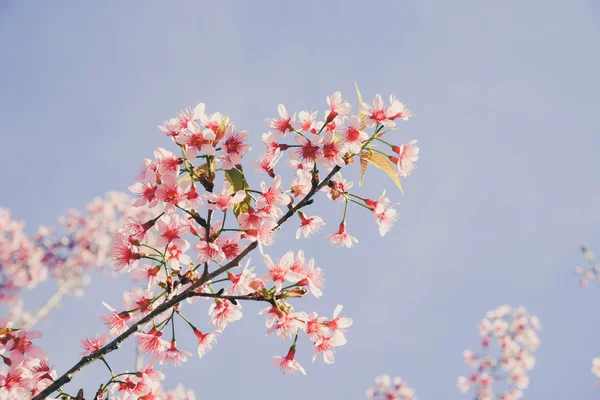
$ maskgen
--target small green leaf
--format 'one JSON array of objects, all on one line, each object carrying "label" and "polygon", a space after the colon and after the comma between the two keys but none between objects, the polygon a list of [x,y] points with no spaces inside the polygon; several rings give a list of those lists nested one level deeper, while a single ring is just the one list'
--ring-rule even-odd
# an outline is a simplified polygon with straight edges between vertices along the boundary
[{"label": "small green leaf", "polygon": [[355,81],[355,86],[358,97],[358,110],[357,114],[361,122],[359,130],[362,131],[366,128],[366,123],[368,119],[368,116],[362,113],[360,109],[360,104],[363,103],[363,100],[359,90],[358,87],[357,83]]},{"label": "small green leaf", "polygon": [[404,195],[401,183],[396,173],[394,166],[387,156],[372,151],[368,151],[361,154],[362,157],[379,169],[383,171],[389,176],[399,189],[403,195]]},{"label": "small green leaf", "polygon": [[361,187],[363,183],[364,176],[368,165],[368,160],[363,157],[363,154],[365,153],[361,153],[360,158],[360,172],[359,187]]},{"label": "small green leaf", "polygon": [[[235,168],[225,171],[225,176],[226,180],[230,182],[231,186],[230,192],[233,194],[240,190],[246,190],[250,189],[248,184],[244,176],[243,172]],[[233,205],[233,211],[237,219],[240,214],[247,212],[251,204],[251,196],[247,193],[245,199],[241,202]]]},{"label": "small green leaf", "polygon": [[226,130],[229,117],[228,116],[224,116],[218,129],[215,135],[215,139],[213,140],[213,144],[215,147],[217,143],[224,137]]}]

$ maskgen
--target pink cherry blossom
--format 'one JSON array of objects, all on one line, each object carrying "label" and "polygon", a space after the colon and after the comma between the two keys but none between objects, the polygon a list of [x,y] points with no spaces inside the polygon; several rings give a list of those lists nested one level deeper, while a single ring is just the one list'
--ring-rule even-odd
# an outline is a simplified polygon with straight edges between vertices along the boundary
[{"label": "pink cherry blossom", "polygon": [[270,256],[266,254],[263,256],[265,264],[269,269],[269,274],[262,279],[271,279],[279,290],[284,282],[299,282],[303,277],[302,275],[291,270],[291,267],[294,262],[294,255],[292,251],[288,251],[280,258],[276,264],[272,260]]},{"label": "pink cherry blossom", "polygon": [[187,146],[185,154],[188,159],[195,159],[199,151],[208,155],[215,155],[215,149],[212,142],[215,138],[215,133],[210,129],[203,129],[195,122],[191,122],[189,125],[190,129],[190,133],[186,135],[182,135],[176,138],[176,143]]},{"label": "pink cherry blossom", "polygon": [[169,343],[161,338],[162,332],[158,331],[156,328],[152,328],[148,333],[138,333],[138,347],[143,353],[152,354],[155,356],[157,356],[163,352],[169,345]]},{"label": "pink cherry blossom", "polygon": [[160,236],[156,244],[159,247],[163,247],[171,243],[180,247],[184,247],[185,240],[181,239],[183,236],[189,232],[189,225],[177,214],[170,214],[162,217],[156,224],[157,229]]},{"label": "pink cherry blossom", "polygon": [[240,228],[245,230],[258,229],[260,228],[264,220],[267,215],[264,211],[255,211],[253,207],[249,207],[247,212],[243,213],[238,216],[238,221],[240,225]]},{"label": "pink cherry blossom", "polygon": [[255,291],[249,286],[256,279],[255,267],[248,268],[248,263],[243,269],[240,274],[234,274],[228,271],[228,278],[232,283],[231,292],[234,293],[243,294],[241,295],[248,294]]},{"label": "pink cherry blossom", "polygon": [[155,158],[159,165],[158,170],[162,178],[165,178],[166,175],[171,175],[175,177],[179,174],[180,164],[183,162],[171,152],[165,149],[161,148],[157,148],[154,152]]},{"label": "pink cherry blossom", "polygon": [[130,318],[130,314],[123,312],[119,313],[112,307],[106,303],[102,302],[103,305],[111,312],[102,316],[103,321],[108,327],[110,331],[110,336],[116,336],[124,332],[128,329],[127,322]]},{"label": "pink cherry blossom", "polygon": [[300,160],[306,168],[310,168],[314,165],[316,161],[322,159],[323,155],[323,151],[321,146],[320,146],[323,140],[321,136],[312,136],[310,140],[302,136],[296,136],[295,139],[296,142],[300,147],[295,150],[291,153],[291,157],[296,160]]},{"label": "pink cherry blossom", "polygon": [[129,237],[122,231],[116,233],[114,237],[112,250],[111,254],[115,264],[115,269],[119,271],[127,267],[129,271],[135,268],[141,258],[141,254],[137,250],[129,241]]},{"label": "pink cherry blossom", "polygon": [[[486,316],[479,325],[479,329],[484,349],[480,354],[467,350],[462,353],[466,363],[475,371],[469,376],[460,376],[457,381],[457,387],[461,392],[465,393],[472,389],[479,400],[488,399],[494,397],[494,383],[499,382],[504,383],[498,398],[519,398],[521,391],[529,386],[529,378],[526,372],[532,369],[535,364],[535,358],[532,353],[539,347],[539,339],[536,332],[540,329],[539,321],[536,316],[532,316],[522,307],[515,308],[505,305],[488,312]],[[492,347],[494,337],[498,346]]]},{"label": "pink cherry blossom", "polygon": [[388,127],[393,127],[397,124],[391,118],[396,116],[398,112],[398,108],[396,105],[394,108],[386,106],[383,101],[381,95],[377,94],[374,98],[372,106],[364,102],[360,104],[360,108],[361,112],[368,116],[367,122],[366,123],[367,127],[372,127],[379,124]]},{"label": "pink cherry blossom", "polygon": [[212,348],[217,341],[217,336],[213,333],[204,333],[197,329],[194,329],[194,333],[196,337],[197,337],[199,341],[197,351],[198,349],[198,354],[200,358],[204,357]]},{"label": "pink cherry blossom", "polygon": [[368,399],[395,400],[393,399],[402,400],[417,400],[415,390],[406,384],[401,377],[397,377],[392,380],[389,375],[383,375],[375,378],[375,387],[369,388],[366,393]]},{"label": "pink cherry blossom", "polygon": [[296,170],[296,175],[293,180],[290,189],[292,195],[296,198],[302,198],[308,194],[312,188],[312,173],[301,168]]},{"label": "pink cherry blossom", "polygon": [[187,357],[191,356],[193,354],[185,350],[178,349],[175,340],[171,340],[169,347],[165,350],[160,353],[159,357],[159,361],[161,365],[168,365],[179,366],[183,365],[183,362],[187,361]]},{"label": "pink cherry blossom", "polygon": [[165,210],[171,210],[177,206],[183,201],[185,200],[185,193],[191,184],[188,182],[183,182],[181,186],[177,183],[177,178],[171,175],[167,175],[163,180],[162,184],[158,186],[156,193],[156,197],[161,201],[165,203]]},{"label": "pink cherry blossom", "polygon": [[334,132],[326,132],[323,138],[322,145],[322,151],[318,154],[319,160],[317,160],[321,163],[329,170],[333,169],[336,165],[343,168],[346,164],[343,158],[343,156],[346,151],[346,146],[344,142],[335,137]]},{"label": "pink cherry blossom", "polygon": [[243,156],[250,151],[250,147],[247,143],[248,135],[247,131],[242,131],[236,132],[234,124],[227,127],[227,129],[222,147],[226,154],[224,158],[227,161],[223,164],[225,169],[230,169],[237,165],[241,164]]},{"label": "pink cherry blossom", "polygon": [[592,361],[592,373],[598,378],[600,378],[600,357],[595,357]]},{"label": "pink cherry blossom", "polygon": [[144,183],[140,182],[137,182],[129,186],[129,190],[140,197],[133,205],[137,207],[146,206],[146,205],[151,208],[158,206],[159,200],[156,193],[158,186],[154,184],[148,182]]},{"label": "pink cherry blossom", "polygon": [[408,108],[405,104],[400,102],[398,98],[391,94],[390,99],[390,103],[391,105],[388,111],[389,117],[392,120],[399,118],[405,121],[414,116],[412,110]]},{"label": "pink cherry blossom", "polygon": [[[315,267],[315,263],[314,259],[310,259],[302,268],[300,271],[295,271],[292,266],[292,270],[301,274],[305,277],[296,284],[299,286],[304,286],[308,285],[309,289],[314,296],[318,298],[322,296],[322,289],[324,285],[325,281],[324,277],[324,273],[321,268]],[[302,253],[299,250],[297,258],[300,258]]]},{"label": "pink cherry blossom", "polygon": [[375,220],[379,228],[379,232],[381,236],[383,236],[390,231],[391,228],[397,219],[397,215],[396,211],[391,204],[391,202],[385,195],[385,189],[380,198],[376,202],[368,199],[364,202],[372,209]]},{"label": "pink cherry blossom", "polygon": [[307,314],[303,312],[297,313],[292,312],[288,314],[284,314],[278,317],[276,322],[272,326],[268,328],[267,335],[277,331],[277,335],[283,340],[287,340],[293,337],[299,331],[304,329],[307,318]]},{"label": "pink cherry blossom", "polygon": [[274,242],[274,236],[275,234],[273,230],[278,224],[271,218],[264,218],[259,229],[255,229],[247,230],[244,237],[252,241],[258,241],[262,253],[262,246],[271,246]]},{"label": "pink cherry blossom", "polygon": [[316,127],[315,120],[318,114],[317,110],[313,112],[305,111],[300,111],[298,114],[298,130],[308,132],[315,134],[317,133]]},{"label": "pink cherry blossom", "polygon": [[103,334],[98,334],[81,340],[81,346],[85,351],[80,355],[89,355],[97,351],[101,348],[106,344],[107,344],[110,339],[109,335]]},{"label": "pink cherry blossom", "polygon": [[209,309],[209,314],[211,317],[211,321],[216,327],[219,331],[223,331],[229,323],[237,321],[242,318],[241,305],[236,305],[227,300],[223,299],[217,299],[211,305]]},{"label": "pink cherry blossom", "polygon": [[346,125],[341,125],[337,127],[337,133],[341,135],[344,140],[347,150],[353,153],[358,154],[361,150],[364,143],[369,139],[369,135],[365,132],[360,129],[361,125],[360,117],[354,115],[349,117]]},{"label": "pink cherry blossom", "polygon": [[294,374],[298,372],[302,373],[303,375],[307,375],[304,369],[296,359],[295,361],[295,344],[289,350],[287,355],[284,357],[278,357],[280,356],[273,357],[273,365],[277,366],[281,369],[283,373]]},{"label": "pink cherry blossom", "polygon": [[208,242],[205,240],[201,240],[193,246],[198,255],[197,259],[198,263],[203,263],[212,260],[219,262],[223,261],[225,259],[225,255],[217,243],[212,242]]},{"label": "pink cherry blossom", "polygon": [[315,344],[312,361],[314,362],[316,359],[318,354],[321,353],[323,354],[324,363],[331,364],[335,361],[334,352],[335,348],[346,344],[346,340],[344,336],[339,332],[335,332],[330,336],[324,336],[319,339]]},{"label": "pink cherry blossom", "polygon": [[390,160],[396,164],[399,176],[407,177],[413,172],[416,167],[414,163],[418,160],[419,148],[415,146],[416,140],[412,140],[405,144],[398,146],[394,146],[393,150],[397,155],[397,157],[391,157]]},{"label": "pink cherry blossom", "polygon": [[353,246],[356,243],[358,243],[358,239],[350,235],[346,231],[346,225],[343,221],[340,225],[338,232],[331,234],[327,235],[326,238],[330,239],[331,244],[337,246],[341,246],[349,248]]},{"label": "pink cherry blossom", "polygon": [[332,94],[332,95],[327,97],[327,102],[330,107],[330,110],[326,118],[327,122],[332,121],[335,117],[340,116],[348,115],[351,111],[351,106],[349,102],[343,99],[341,92],[337,91]]},{"label": "pink cherry blossom", "polygon": [[224,236],[220,236],[217,243],[219,247],[223,253],[226,259],[230,260],[235,258],[242,251],[245,246],[240,243],[241,239],[241,233],[237,233],[229,237]]},{"label": "pink cherry blossom", "polygon": [[223,211],[240,202],[244,200],[247,194],[242,190],[237,191],[232,197],[231,190],[231,185],[228,180],[223,183],[222,190],[220,194],[209,193],[211,192],[206,193],[206,197],[211,203],[206,206],[208,209],[213,210],[219,209]]},{"label": "pink cherry blossom", "polygon": [[286,194],[282,193],[280,186],[281,186],[281,176],[276,176],[273,181],[270,187],[263,182],[261,184],[262,195],[257,199],[256,205],[259,209],[279,205],[286,205],[290,203],[290,198]]},{"label": "pink cherry blossom", "polygon": [[335,309],[333,315],[333,319],[327,322],[326,321],[326,326],[332,330],[333,332],[341,334],[345,341],[345,337],[343,334],[347,328],[351,326],[353,322],[351,318],[345,317],[339,317],[339,315],[343,309],[343,305],[338,305]]},{"label": "pink cherry blossom", "polygon": [[269,127],[284,135],[285,136],[290,130],[294,130],[292,125],[294,122],[295,114],[290,118],[284,105],[280,104],[278,107],[278,118],[268,118],[265,120]]}]

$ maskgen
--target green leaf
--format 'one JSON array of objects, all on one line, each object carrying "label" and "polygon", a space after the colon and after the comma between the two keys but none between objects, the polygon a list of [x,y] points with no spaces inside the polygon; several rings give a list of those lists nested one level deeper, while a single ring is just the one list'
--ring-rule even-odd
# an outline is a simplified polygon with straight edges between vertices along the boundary
[{"label": "green leaf", "polygon": [[5,335],[6,334],[11,332],[18,331],[19,329],[4,327],[6,328],[0,328],[0,337]]},{"label": "green leaf", "polygon": [[404,195],[401,183],[397,175],[393,163],[389,159],[389,158],[379,153],[368,151],[361,154],[361,161],[362,157],[379,169],[383,171],[389,176],[399,189],[403,195]]},{"label": "green leaf", "polygon": [[[249,190],[250,188],[244,176],[243,172],[235,168],[225,171],[225,176],[226,180],[230,182],[231,186],[230,192],[233,194],[240,190]],[[251,204],[251,196],[247,193],[245,199],[241,202],[233,205],[233,211],[237,219],[240,214],[247,212]]]},{"label": "green leaf", "polygon": [[363,183],[364,176],[368,165],[368,160],[363,157],[363,154],[365,153],[361,153],[360,158],[360,172],[359,187],[361,187]]},{"label": "green leaf", "polygon": [[388,128],[388,130],[380,133],[378,134],[377,135],[378,138],[382,137],[387,133],[390,131],[397,130],[399,129],[397,128]]},{"label": "green leaf", "polygon": [[215,135],[215,139],[213,140],[213,144],[215,147],[217,143],[224,137],[226,130],[229,117],[228,116],[224,116],[218,129]]},{"label": "green leaf", "polygon": [[359,130],[363,132],[366,127],[366,123],[368,119],[368,116],[362,113],[360,109],[360,104],[363,103],[363,100],[359,90],[358,87],[357,83],[355,81],[355,86],[358,98],[358,110],[357,114],[361,122]]},{"label": "green leaf", "polygon": [[[208,163],[204,163],[196,167],[194,167],[194,174],[197,178],[194,180],[198,180],[202,178],[207,176],[209,171],[208,168]],[[188,180],[192,180],[192,178],[189,174],[185,174],[185,175],[178,179],[178,184]],[[216,167],[216,162],[214,158],[214,156],[211,160],[211,171],[213,171],[213,175]]]}]

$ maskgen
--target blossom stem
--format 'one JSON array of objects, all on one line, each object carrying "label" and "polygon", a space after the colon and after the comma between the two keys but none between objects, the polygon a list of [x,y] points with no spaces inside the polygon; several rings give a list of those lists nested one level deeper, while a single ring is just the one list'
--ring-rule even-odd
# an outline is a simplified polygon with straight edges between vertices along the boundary
[{"label": "blossom stem", "polygon": [[351,202],[360,206],[369,210],[370,211],[372,211],[372,208],[366,205],[356,201],[352,199],[347,199]]},{"label": "blossom stem", "polygon": [[224,229],[227,215],[227,210],[224,210],[223,212],[223,216],[222,227],[221,232]]},{"label": "blossom stem", "polygon": [[175,341],[175,334],[174,319],[173,317],[175,312],[174,309],[171,314],[171,318],[172,334],[172,341]]},{"label": "blossom stem", "polygon": [[100,360],[105,364],[109,371],[111,375],[111,377],[115,378],[115,375],[113,371],[109,365],[104,357],[100,357]]},{"label": "blossom stem", "polygon": [[360,200],[365,201],[365,198],[363,198],[357,195],[353,194],[349,192],[346,192],[345,194],[352,197],[356,198]]},{"label": "blossom stem", "polygon": [[212,161],[212,157],[210,156],[208,156],[206,157],[207,161],[207,174],[209,178],[212,176],[211,165]]},{"label": "blossom stem", "polygon": [[162,264],[164,264],[164,261],[160,260],[150,256],[144,255],[140,258],[144,258],[153,260]]},{"label": "blossom stem", "polygon": [[383,155],[387,158],[389,158],[389,155],[384,152],[381,151],[373,148],[371,150],[378,153]]},{"label": "blossom stem", "polygon": [[345,198],[346,202],[345,200],[344,210],[343,219],[342,223],[345,223],[346,221],[347,213],[348,203],[348,199],[347,197]]},{"label": "blossom stem", "polygon": [[362,145],[361,150],[365,149],[376,137],[377,135],[383,127],[383,125],[377,125],[376,129],[372,136]]},{"label": "blossom stem", "polygon": [[141,246],[151,249],[158,253],[160,255],[164,257],[164,254],[157,249],[152,246],[151,246],[147,244],[143,243],[142,245],[141,243]]},{"label": "blossom stem", "polygon": [[198,329],[182,314],[178,311],[175,312],[194,330]]},{"label": "blossom stem", "polygon": [[377,140],[391,147],[393,147],[395,146],[386,141],[378,137],[376,137],[375,140]]}]

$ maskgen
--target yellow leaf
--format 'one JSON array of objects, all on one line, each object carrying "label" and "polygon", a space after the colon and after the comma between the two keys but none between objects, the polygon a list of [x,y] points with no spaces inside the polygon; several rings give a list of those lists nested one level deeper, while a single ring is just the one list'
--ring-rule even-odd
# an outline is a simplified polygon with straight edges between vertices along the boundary
[{"label": "yellow leaf", "polygon": [[0,337],[6,334],[14,331],[18,331],[20,329],[17,329],[5,327],[6,328],[0,328]]},{"label": "yellow leaf", "polygon": [[359,187],[361,187],[363,183],[363,181],[367,166],[368,166],[368,160],[363,157],[364,152],[360,156],[360,172]]},{"label": "yellow leaf", "polygon": [[[237,169],[233,168],[225,171],[225,176],[226,180],[230,182],[231,186],[230,191],[231,194],[235,194],[238,190],[248,190],[249,186],[244,176],[243,172]],[[247,212],[251,204],[251,197],[247,193],[245,199],[241,202],[233,205],[233,211],[237,219],[240,214]]]},{"label": "yellow leaf", "polygon": [[216,145],[222,139],[225,134],[227,126],[228,120],[228,116],[224,116],[218,129],[216,133],[215,138],[213,141],[213,145]]},{"label": "yellow leaf", "polygon": [[361,122],[359,130],[362,131],[366,128],[366,121],[368,120],[368,116],[363,114],[360,109],[360,104],[364,102],[362,98],[356,82],[355,81],[355,86],[358,97],[358,110],[357,114]]},{"label": "yellow leaf", "polygon": [[398,130],[398,128],[388,128],[388,130],[380,133],[378,134],[377,135],[378,139],[379,138],[383,136],[390,131],[394,130]]},{"label": "yellow leaf", "polygon": [[383,171],[389,176],[403,194],[402,186],[398,177],[396,174],[396,171],[391,161],[385,156],[379,153],[369,151],[362,154],[362,155],[367,161]]},{"label": "yellow leaf", "polygon": [[191,180],[191,178],[189,174],[187,174],[178,179],[177,183],[180,184],[185,181],[190,180]]},{"label": "yellow leaf", "polygon": [[[198,177],[202,177],[207,176],[209,172],[208,165],[209,164],[205,163],[199,166],[194,168],[194,174]],[[211,170],[213,174],[216,168],[216,162],[214,158],[215,157],[211,158]]]},{"label": "yellow leaf", "polygon": [[[208,174],[208,168],[207,163],[204,163],[194,168],[194,174],[197,178],[206,177]],[[178,179],[179,184],[183,182],[188,180],[192,180],[190,174],[187,174]],[[211,161],[211,171],[214,173],[216,166],[216,162],[213,157]]]}]

